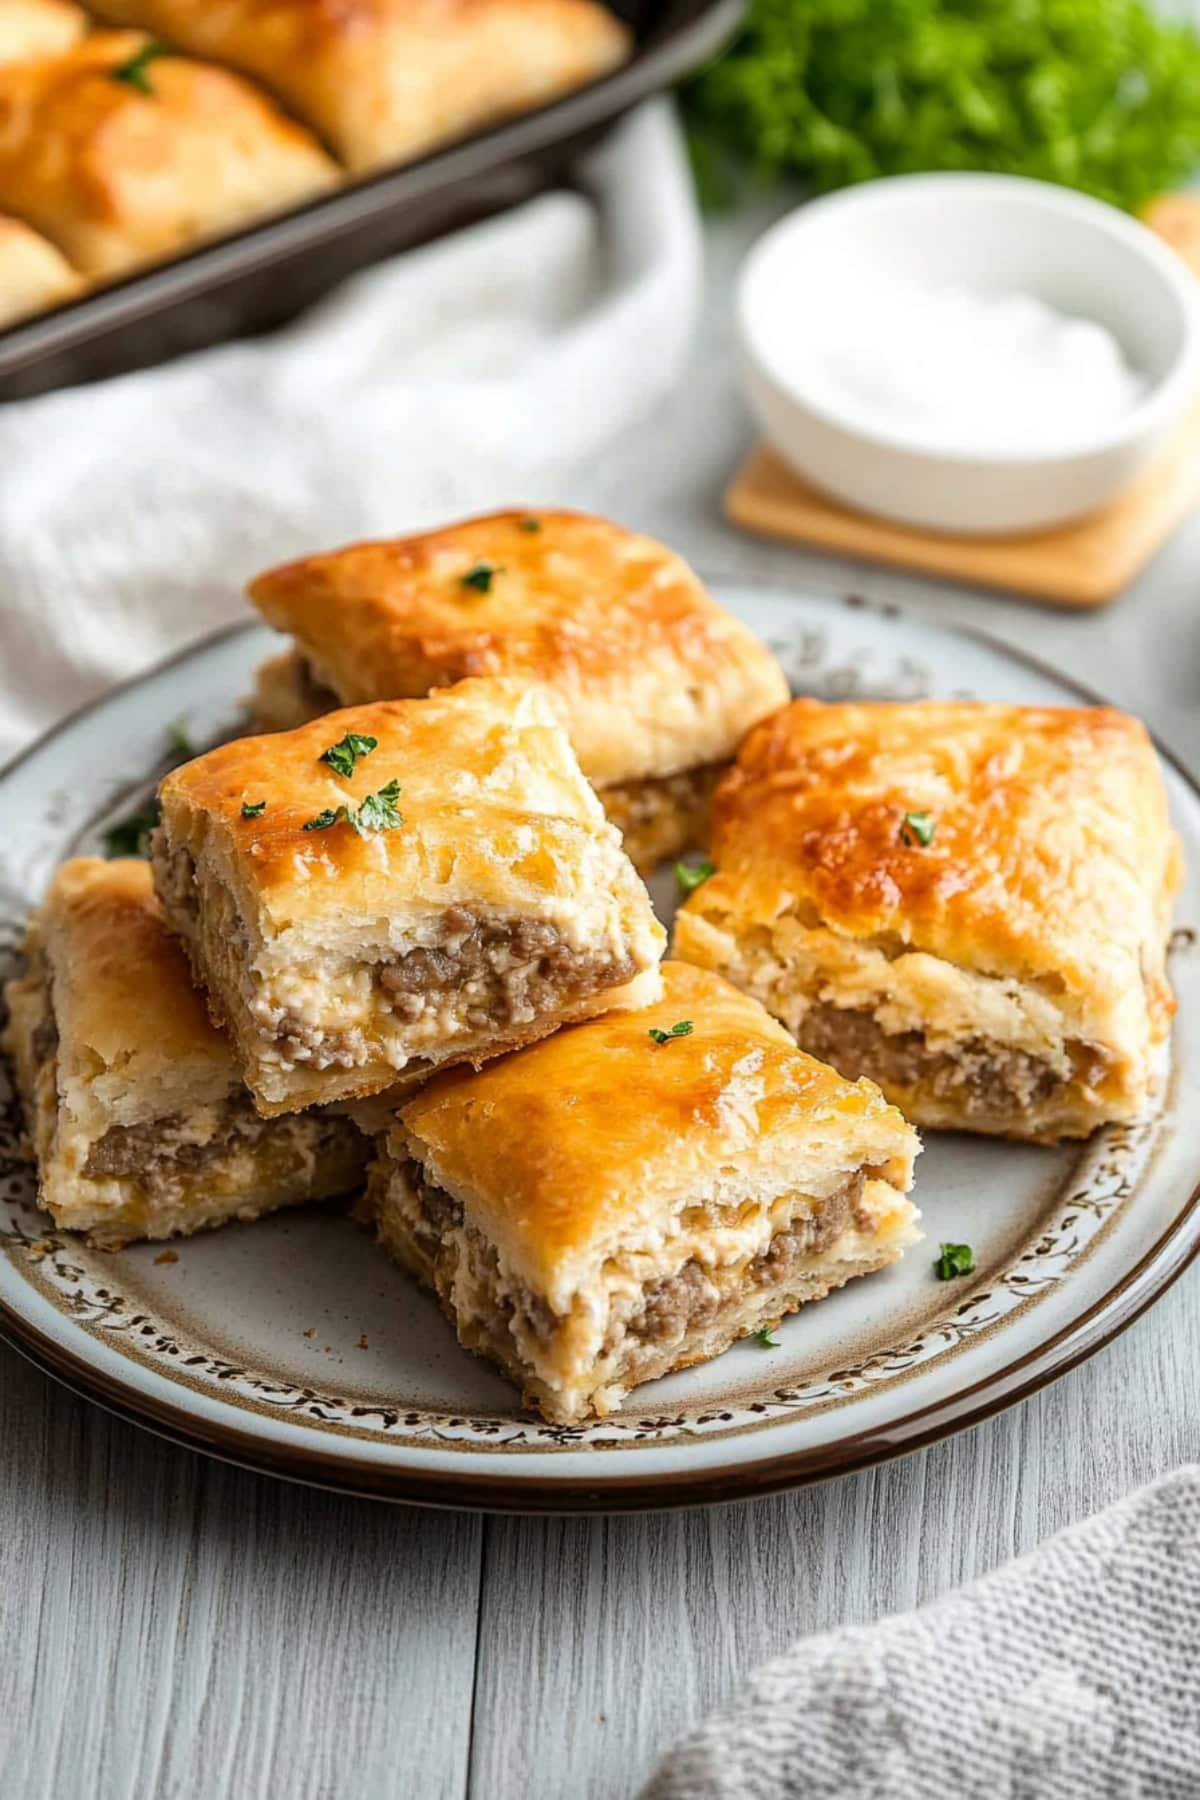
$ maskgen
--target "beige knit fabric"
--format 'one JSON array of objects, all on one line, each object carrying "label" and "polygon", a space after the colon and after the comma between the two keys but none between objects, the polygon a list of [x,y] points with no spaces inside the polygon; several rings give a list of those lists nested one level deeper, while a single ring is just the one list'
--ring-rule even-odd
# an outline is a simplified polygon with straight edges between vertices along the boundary
[{"label": "beige knit fabric", "polygon": [[736,1697],[668,1756],[641,1800],[950,1800],[1179,1800],[1200,1795],[1200,1467],[1192,1465],[1064,1532],[1016,1562],[911,1614],[803,1641],[759,1670]]}]

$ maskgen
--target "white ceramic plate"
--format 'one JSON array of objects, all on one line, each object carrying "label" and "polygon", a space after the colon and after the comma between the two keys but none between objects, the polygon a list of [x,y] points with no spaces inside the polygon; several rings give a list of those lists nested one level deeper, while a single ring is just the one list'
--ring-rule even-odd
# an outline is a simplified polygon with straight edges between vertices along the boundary
[{"label": "white ceramic plate", "polygon": [[[1126,1326],[1181,1270],[1200,1244],[1200,1154],[1193,1129],[1181,1129],[1180,1098],[1200,1086],[1200,958],[1186,929],[1178,931],[1172,969],[1180,1000],[1167,1100],[1158,1116],[1058,1152],[955,1137],[930,1138],[917,1170],[927,1240],[894,1269],[852,1285],[784,1323],[775,1350],[746,1343],[713,1363],[640,1388],[616,1416],[586,1426],[551,1427],[521,1410],[500,1375],[460,1350],[443,1318],[336,1208],[293,1213],[183,1241],[165,1262],[157,1245],[104,1255],[59,1232],[36,1210],[9,1089],[0,1126],[0,1322],[12,1342],[47,1370],[114,1410],[190,1445],[277,1474],[388,1498],[512,1510],[626,1509],[747,1496],[865,1465],[975,1422],[1066,1370]],[[63,856],[96,848],[98,825],[135,805],[167,764],[167,722],[183,717],[196,743],[230,731],[255,662],[278,641],[253,628],[223,634],[70,720],[0,777],[0,955],[10,963],[24,911]],[[865,605],[729,585],[718,596],[776,646],[798,691],[841,697],[973,696],[1034,703],[1079,702],[1078,690],[995,645]],[[1183,928],[1200,919],[1200,793],[1180,771],[1166,767],[1171,799],[1192,872],[1177,915]],[[942,1238],[974,1246],[977,1274],[943,1284],[931,1266]]]}]

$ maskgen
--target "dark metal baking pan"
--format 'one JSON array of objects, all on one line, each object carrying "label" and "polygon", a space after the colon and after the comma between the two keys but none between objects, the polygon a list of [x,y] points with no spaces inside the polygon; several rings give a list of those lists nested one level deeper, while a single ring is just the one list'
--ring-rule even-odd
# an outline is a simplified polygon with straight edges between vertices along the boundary
[{"label": "dark metal baking pan", "polygon": [[611,75],[559,100],[415,161],[348,186],[281,217],[247,228],[0,333],[0,402],[148,366],[180,353],[276,326],[315,302],[349,273],[536,194],[557,181],[573,158],[631,106],[698,67],[725,44],[742,16],[745,0],[618,0],[615,8],[633,29],[635,48],[630,61]]}]

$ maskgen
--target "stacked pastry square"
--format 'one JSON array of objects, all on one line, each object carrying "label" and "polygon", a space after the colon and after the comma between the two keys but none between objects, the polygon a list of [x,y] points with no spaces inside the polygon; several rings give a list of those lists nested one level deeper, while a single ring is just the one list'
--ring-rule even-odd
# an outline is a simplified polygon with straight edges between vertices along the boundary
[{"label": "stacked pastry square", "polygon": [[[189,1231],[308,1198],[355,1191],[383,1246],[438,1296],[465,1345],[494,1359],[547,1417],[568,1422],[612,1409],[634,1385],[708,1357],[849,1280],[890,1264],[918,1234],[910,1189],[919,1122],[1045,1139],[1083,1133],[1146,1105],[1171,1007],[1163,957],[1177,861],[1154,755],[1140,726],[1116,714],[963,705],[837,706],[792,702],[770,653],[661,544],[581,514],[509,512],[397,542],[353,546],[260,576],[251,595],[292,646],[260,670],[255,705],[265,732],[212,749],[165,778],[151,861],[68,863],[29,928],[29,973],[10,987],[10,1037],[50,1212],[104,1244]],[[672,962],[640,876],[665,855],[708,848],[712,862],[690,865]]]},{"label": "stacked pastry square", "polygon": [[713,876],[693,894],[676,920],[676,953],[729,979],[764,1003],[812,1054],[828,1058],[847,1076],[868,1075],[917,1124],[1047,1142],[1086,1136],[1104,1122],[1131,1120],[1147,1107],[1160,1081],[1173,1002],[1165,968],[1172,904],[1183,870],[1156,755],[1142,724],[1109,708],[1038,708],[968,702],[829,706],[799,699],[750,732],[717,798],[712,836]]},{"label": "stacked pastry square", "polygon": [[106,281],[324,194],[344,179],[411,159],[495,120],[545,103],[616,68],[629,54],[630,36],[622,22],[595,0],[378,0],[369,5],[337,6],[322,0],[221,0],[95,0],[94,17],[70,0],[0,0],[0,216],[0,263],[0,327],[70,298],[92,283]]}]

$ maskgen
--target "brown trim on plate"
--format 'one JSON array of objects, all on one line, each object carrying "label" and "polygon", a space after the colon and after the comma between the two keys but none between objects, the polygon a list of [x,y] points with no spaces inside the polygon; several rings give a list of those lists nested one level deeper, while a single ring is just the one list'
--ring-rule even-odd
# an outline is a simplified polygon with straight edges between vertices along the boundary
[{"label": "brown trim on plate", "polygon": [[[649,1477],[605,1477],[593,1482],[550,1476],[538,1482],[541,1503],[514,1497],[510,1483],[485,1475],[477,1477],[361,1465],[327,1452],[272,1443],[232,1426],[209,1426],[185,1409],[143,1395],[131,1400],[129,1390],[51,1340],[0,1301],[0,1337],[44,1372],[119,1417],[188,1448],[246,1468],[343,1493],[435,1507],[523,1514],[578,1514],[646,1511],[713,1504],[762,1496],[865,1469],[936,1442],[997,1415],[1062,1376],[1119,1336],[1178,1279],[1200,1252],[1200,1189],[1197,1185],[1172,1225],[1126,1276],[1081,1315],[1041,1345],[947,1401],[922,1408],[874,1431],[834,1440],[794,1454],[729,1465],[727,1472],[694,1475],[686,1470]],[[1023,1371],[1028,1373],[1015,1389],[987,1402],[985,1396]],[[1164,1254],[1173,1244],[1175,1254],[1164,1263]]]}]

